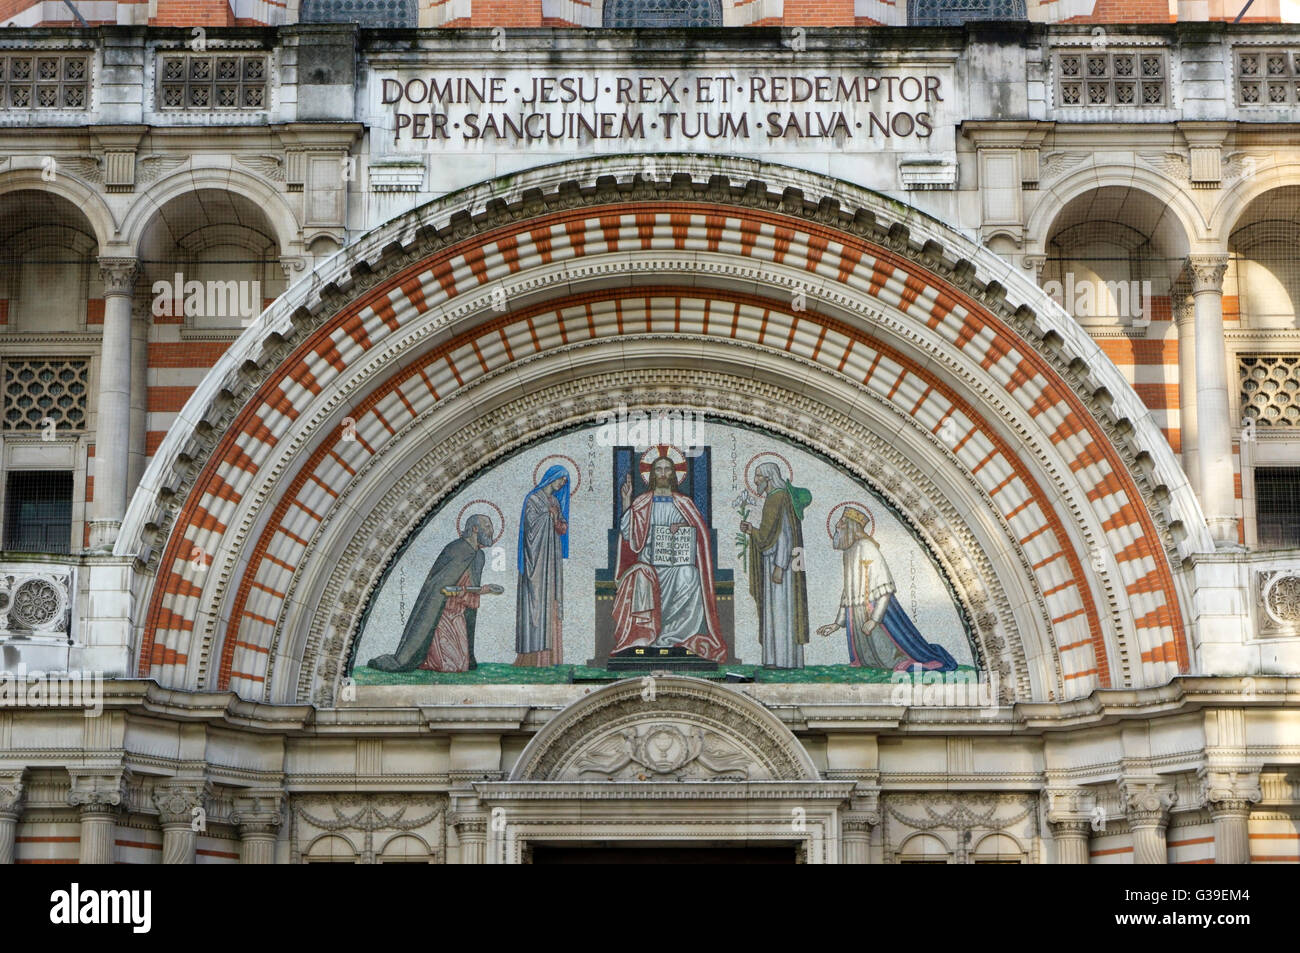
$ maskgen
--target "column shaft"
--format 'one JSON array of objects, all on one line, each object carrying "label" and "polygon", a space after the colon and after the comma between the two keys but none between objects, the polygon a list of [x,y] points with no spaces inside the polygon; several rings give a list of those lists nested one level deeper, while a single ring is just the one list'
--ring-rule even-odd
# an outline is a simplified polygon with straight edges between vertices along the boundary
[{"label": "column shaft", "polygon": [[133,289],[138,267],[133,259],[101,259],[101,272],[105,288],[105,308],[96,412],[95,455],[95,481],[91,530],[91,549],[108,549],[114,542],[126,510],[129,472],[132,368],[132,321]]},{"label": "column shaft", "polygon": [[112,810],[105,810],[103,805],[92,804],[83,807],[80,816],[80,863],[84,865],[91,864],[112,864],[114,860],[114,837],[116,813]]},{"label": "column shaft", "polygon": [[1250,864],[1249,835],[1248,831],[1249,805],[1243,807],[1235,806],[1211,811],[1215,832],[1215,864]]},{"label": "column shaft", "polygon": [[1197,433],[1201,501],[1212,535],[1217,543],[1236,543],[1238,520],[1231,446],[1233,429],[1229,411],[1229,399],[1222,306],[1222,280],[1228,259],[1221,256],[1193,256],[1190,261],[1193,278],[1196,369]]}]

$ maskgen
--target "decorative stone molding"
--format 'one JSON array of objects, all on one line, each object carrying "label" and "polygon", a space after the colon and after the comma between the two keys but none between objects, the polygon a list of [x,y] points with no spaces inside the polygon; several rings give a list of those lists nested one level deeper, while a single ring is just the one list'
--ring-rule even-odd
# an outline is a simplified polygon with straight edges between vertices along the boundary
[{"label": "decorative stone molding", "polygon": [[1007,833],[1019,842],[1029,862],[1037,862],[1033,846],[1038,836],[1039,798],[1033,794],[1007,793],[936,793],[902,794],[887,793],[882,796],[885,859],[889,863],[897,862],[899,849],[910,835],[918,832],[947,834],[952,846],[954,863],[967,863],[978,838],[991,833]]},{"label": "decorative stone molding", "polygon": [[443,831],[447,802],[444,795],[409,795],[393,793],[369,795],[307,795],[293,798],[290,808],[293,823],[290,845],[291,862],[302,863],[309,853],[312,843],[325,834],[340,836],[353,847],[361,863],[375,863],[389,840],[404,833],[416,836],[429,848],[431,859],[441,859],[443,847]]}]

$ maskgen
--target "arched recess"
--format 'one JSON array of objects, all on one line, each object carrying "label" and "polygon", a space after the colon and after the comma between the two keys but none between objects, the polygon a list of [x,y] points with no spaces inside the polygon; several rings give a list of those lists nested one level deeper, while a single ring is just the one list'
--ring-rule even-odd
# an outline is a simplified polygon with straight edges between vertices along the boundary
[{"label": "arched recess", "polygon": [[[1212,233],[1205,212],[1191,199],[1189,188],[1179,186],[1177,179],[1177,165],[1170,171],[1138,166],[1097,167],[1089,164],[1090,155],[1082,153],[1063,153],[1060,160],[1067,164],[1076,158],[1079,164],[1065,172],[1038,194],[1025,226],[1026,250],[1038,254],[1044,253],[1052,234],[1053,226],[1062,210],[1089,193],[1115,188],[1131,190],[1169,210],[1189,244],[1196,246],[1203,244]],[[1175,161],[1162,155],[1158,161],[1171,163]]]},{"label": "arched recess", "polygon": [[112,213],[99,193],[86,185],[62,167],[57,167],[57,174],[49,181],[42,177],[43,170],[39,167],[33,168],[17,168],[0,174],[0,196],[24,192],[45,193],[62,199],[78,210],[93,231],[95,239],[101,254],[109,254],[119,240],[119,229]]},{"label": "arched recess", "polygon": [[782,167],[745,160],[676,156],[655,165],[674,172],[668,181],[647,181],[632,160],[567,162],[457,193],[396,220],[341,253],[277,301],[213,368],[159,448],[127,515],[117,550],[146,561],[138,673],[174,685],[233,689],[250,697],[331,703],[367,599],[408,533],[456,486],[506,453],[622,401],[713,412],[800,441],[866,480],[906,517],[940,561],[977,628],[982,659],[1002,675],[1006,697],[1044,700],[1078,696],[1097,686],[1159,685],[1193,665],[1185,621],[1189,596],[1170,558],[1210,548],[1207,529],[1180,469],[1141,401],[1082,329],[1009,265],[932,219],[862,189]]},{"label": "arched recess", "polygon": [[234,195],[253,204],[274,230],[281,258],[295,258],[302,255],[301,226],[294,212],[277,190],[256,176],[235,168],[229,167],[178,168],[152,185],[134,202],[124,218],[121,228],[124,245],[138,251],[144,244],[148,232],[168,205],[175,202],[184,203],[197,192],[207,190]]}]

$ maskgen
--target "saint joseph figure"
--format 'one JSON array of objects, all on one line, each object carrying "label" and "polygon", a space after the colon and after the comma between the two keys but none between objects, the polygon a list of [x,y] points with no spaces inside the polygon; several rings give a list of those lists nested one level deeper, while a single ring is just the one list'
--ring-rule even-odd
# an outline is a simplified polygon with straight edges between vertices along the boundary
[{"label": "saint joseph figure", "polygon": [[783,479],[778,464],[769,461],[760,464],[755,471],[755,487],[764,501],[760,524],[755,527],[747,521],[741,523],[741,530],[749,536],[748,555],[749,588],[758,610],[763,666],[767,668],[802,668],[804,664],[804,645],[809,642],[809,629],[806,581],[802,566],[803,546],[801,517],[811,501],[810,492]]},{"label": "saint joseph figure", "polygon": [[473,644],[476,615],[481,594],[503,594],[502,587],[492,584],[480,586],[481,574],[485,559],[483,548],[492,543],[492,524],[486,515],[476,514],[466,520],[461,536],[445,546],[436,559],[418,595],[394,653],[370,659],[368,667],[387,672],[404,672],[419,669],[443,672],[463,672],[475,667]]},{"label": "saint joseph figure", "polygon": [[563,562],[568,556],[568,518],[570,494],[568,471],[562,465],[553,465],[547,470],[539,484],[526,495],[521,511],[517,562],[519,575],[517,597],[516,643],[517,654],[516,666],[549,666],[562,664]]},{"label": "saint joseph figure", "polygon": [[926,641],[894,597],[896,586],[880,548],[866,530],[867,516],[860,510],[847,506],[835,527],[833,547],[842,553],[843,587],[836,622],[818,628],[819,635],[828,636],[842,629],[846,632],[849,658],[852,666],[902,671],[918,666],[925,670],[954,671],[958,664],[943,647]]},{"label": "saint joseph figure", "polygon": [[620,523],[621,538],[616,572],[617,586],[613,609],[615,653],[639,646],[682,647],[698,656],[724,663],[727,651],[717,614],[709,528],[691,498],[677,491],[674,463],[667,457],[658,457],[650,468],[650,491],[633,498],[630,472],[621,485],[622,517]]}]

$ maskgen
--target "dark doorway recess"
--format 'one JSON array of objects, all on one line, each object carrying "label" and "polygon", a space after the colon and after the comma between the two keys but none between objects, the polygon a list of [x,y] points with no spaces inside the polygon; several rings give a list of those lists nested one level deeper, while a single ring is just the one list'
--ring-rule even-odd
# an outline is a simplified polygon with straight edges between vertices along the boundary
[{"label": "dark doorway recess", "polygon": [[797,862],[796,850],[793,846],[777,847],[679,847],[647,846],[643,847],[619,845],[592,847],[547,846],[537,845],[532,850],[534,864],[793,864]]}]

